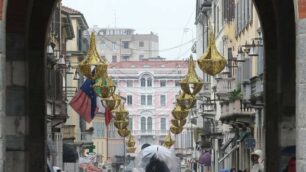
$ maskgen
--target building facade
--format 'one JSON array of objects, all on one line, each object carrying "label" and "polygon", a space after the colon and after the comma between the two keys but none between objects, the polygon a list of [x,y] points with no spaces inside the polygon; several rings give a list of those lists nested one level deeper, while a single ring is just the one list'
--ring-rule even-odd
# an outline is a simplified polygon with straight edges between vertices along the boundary
[{"label": "building facade", "polygon": [[[202,98],[203,104],[197,108],[202,110],[200,114],[204,118],[209,118],[209,113],[204,113],[209,111],[209,102],[215,103],[213,120],[214,128],[202,129],[210,132],[203,131],[202,138],[202,148],[207,149],[211,148],[212,158],[210,169],[216,172],[222,169],[229,169],[234,168],[242,170],[252,168],[252,163],[250,157],[251,152],[257,149],[264,151],[265,147],[264,123],[263,78],[264,57],[262,32],[258,16],[251,0],[238,0],[234,1],[228,0],[223,1],[215,0],[213,1],[197,0],[197,13],[196,22],[198,35],[203,35],[202,40],[197,46],[197,53],[198,57],[202,56],[209,45],[208,40],[208,33],[212,30],[215,34],[216,46],[221,55],[227,60],[227,64],[224,70],[219,74],[213,77],[206,74],[204,76],[210,85],[202,90],[202,95],[208,95],[211,99]],[[204,143],[209,142],[209,144]]]},{"label": "building facade", "polygon": [[96,28],[98,27],[90,29],[96,33],[97,49],[100,55],[105,57],[109,63],[115,62],[126,61],[137,61],[150,58],[154,58],[159,56],[159,40],[158,35],[151,32],[150,34],[137,34],[134,29],[122,28]]},{"label": "building facade", "polygon": [[187,72],[187,61],[155,61],[132,61],[112,63],[109,68],[109,73],[117,83],[117,87],[118,91],[122,97],[126,97],[125,107],[129,110],[129,124],[131,128],[133,136],[135,137],[137,148],[136,152],[139,152],[142,145],[146,143],[153,144],[163,144],[164,137],[167,135],[170,127],[170,121],[172,117],[171,112],[174,108],[176,97],[180,89],[180,85],[179,82]]}]

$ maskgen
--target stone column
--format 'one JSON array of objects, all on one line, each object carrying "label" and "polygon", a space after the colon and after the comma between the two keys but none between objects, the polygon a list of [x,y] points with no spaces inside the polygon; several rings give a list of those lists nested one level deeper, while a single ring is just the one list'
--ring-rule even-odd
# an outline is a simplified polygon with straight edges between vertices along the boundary
[{"label": "stone column", "polygon": [[[296,147],[297,153],[296,151],[297,165],[297,171],[306,171],[306,115],[306,108],[305,104],[306,100],[306,15],[305,18],[296,20],[296,70],[297,74],[296,79],[296,93],[297,91],[296,100]],[[306,12],[306,8],[304,11]]]},{"label": "stone column", "polygon": [[5,101],[6,85],[6,72],[5,68],[6,64],[5,47],[5,12],[6,12],[5,8],[7,0],[0,0],[0,172],[4,172],[5,170],[5,162],[6,152],[5,147],[6,149],[5,140],[5,130],[4,132],[5,126],[4,128],[5,120],[5,115],[6,109],[5,111],[6,105]]}]

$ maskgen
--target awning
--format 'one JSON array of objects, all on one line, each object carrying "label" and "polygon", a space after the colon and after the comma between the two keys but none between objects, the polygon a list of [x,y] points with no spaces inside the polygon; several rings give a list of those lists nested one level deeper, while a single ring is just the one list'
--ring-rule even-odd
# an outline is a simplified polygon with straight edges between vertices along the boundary
[{"label": "awning", "polygon": [[218,162],[220,163],[226,158],[234,151],[239,148],[239,145],[237,145],[231,149],[225,156],[220,159],[219,160]]},{"label": "awning", "polygon": [[78,158],[78,154],[74,145],[65,143],[63,145],[63,162],[77,162]]}]

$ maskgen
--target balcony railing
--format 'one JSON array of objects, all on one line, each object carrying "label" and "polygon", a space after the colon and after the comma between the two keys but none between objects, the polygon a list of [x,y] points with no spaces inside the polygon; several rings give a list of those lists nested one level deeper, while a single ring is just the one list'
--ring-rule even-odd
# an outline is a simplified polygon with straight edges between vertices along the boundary
[{"label": "balcony railing", "polygon": [[228,93],[232,91],[236,88],[235,81],[235,79],[233,78],[223,78],[219,79],[215,79],[217,80],[216,89],[216,95],[220,97],[221,99],[228,96]]},{"label": "balcony railing", "polygon": [[92,142],[93,137],[92,139],[92,137],[93,133],[91,132],[81,132],[81,141],[88,142]]},{"label": "balcony railing", "polygon": [[168,130],[133,130],[133,135],[166,135]]}]

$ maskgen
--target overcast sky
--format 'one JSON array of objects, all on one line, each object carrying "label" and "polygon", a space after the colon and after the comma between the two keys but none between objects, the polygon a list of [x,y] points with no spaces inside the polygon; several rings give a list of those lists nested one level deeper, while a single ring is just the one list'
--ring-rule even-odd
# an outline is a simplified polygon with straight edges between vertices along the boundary
[{"label": "overcast sky", "polygon": [[[150,33],[151,31],[159,35],[159,46],[160,50],[171,48],[185,43],[191,40],[195,35],[195,27],[194,23],[195,15],[195,0],[63,0],[63,5],[73,8],[83,13],[90,28],[96,25],[100,27],[117,27],[132,28],[136,30],[136,33]],[[190,50],[192,43],[189,43],[169,51],[161,51],[160,56],[170,59],[186,59],[191,52]]]}]

